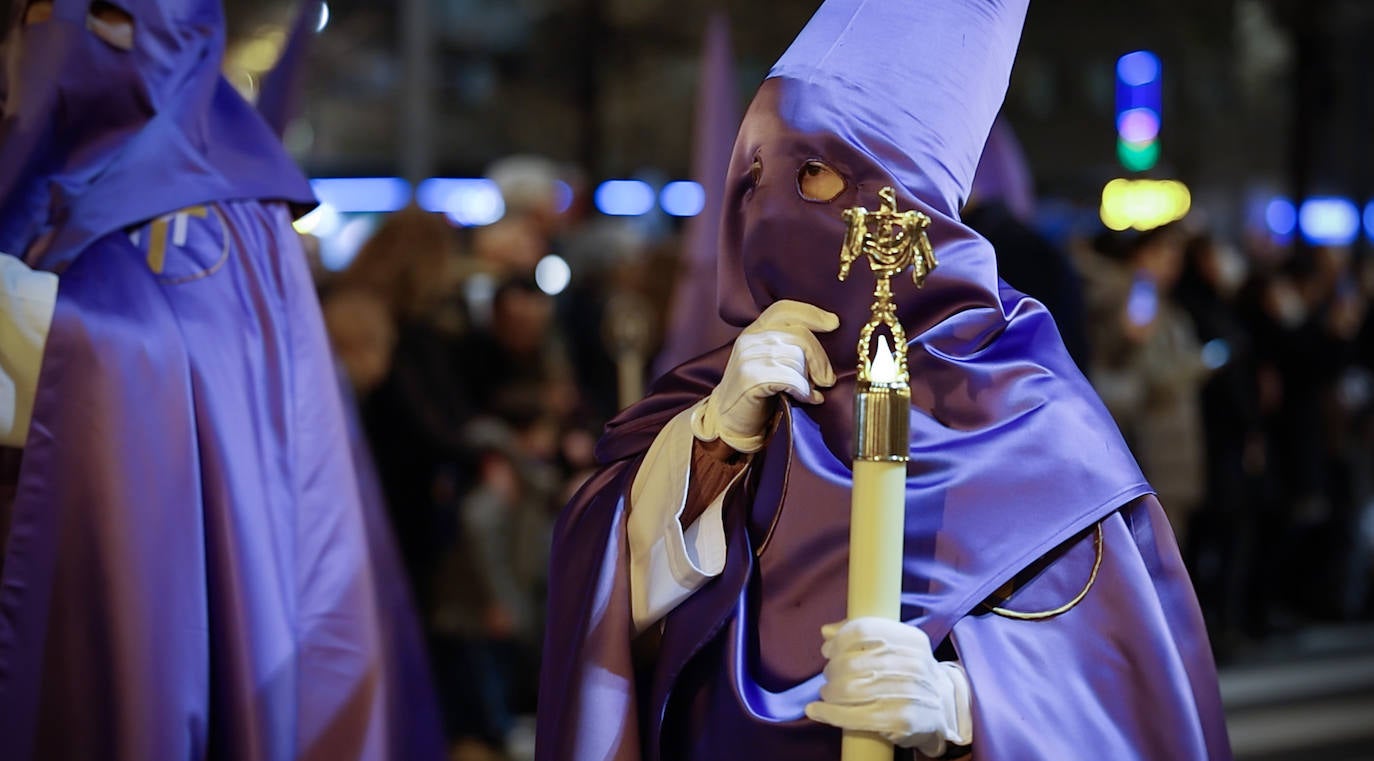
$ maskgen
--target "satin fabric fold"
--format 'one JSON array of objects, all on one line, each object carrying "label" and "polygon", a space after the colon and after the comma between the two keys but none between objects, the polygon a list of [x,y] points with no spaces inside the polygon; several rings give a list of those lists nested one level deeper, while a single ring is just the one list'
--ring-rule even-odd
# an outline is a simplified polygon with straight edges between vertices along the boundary
[{"label": "satin fabric fold", "polygon": [[[1165,515],[1153,495],[1136,500],[1102,521],[1103,550],[1100,570],[1082,603],[1057,618],[1041,621],[1016,621],[979,609],[956,624],[952,639],[974,686],[975,759],[1057,760],[1062,759],[1189,759],[1225,760],[1232,757],[1212,658],[1200,612]],[[1092,531],[1076,538],[1058,558],[1002,605],[1013,610],[1046,610],[1074,597],[1091,575],[1095,551]]]}]

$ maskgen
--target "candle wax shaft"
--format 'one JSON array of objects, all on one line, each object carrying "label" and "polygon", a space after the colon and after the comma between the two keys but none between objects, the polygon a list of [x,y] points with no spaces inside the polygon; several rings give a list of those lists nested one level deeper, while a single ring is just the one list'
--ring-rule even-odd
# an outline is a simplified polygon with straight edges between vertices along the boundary
[{"label": "candle wax shaft", "polygon": [[[905,505],[906,463],[855,461],[854,466],[854,482],[852,502],[847,614],[849,618],[872,616],[895,620],[900,618],[900,603]],[[842,745],[842,761],[892,761],[894,752],[891,745],[871,734],[845,732]]]}]

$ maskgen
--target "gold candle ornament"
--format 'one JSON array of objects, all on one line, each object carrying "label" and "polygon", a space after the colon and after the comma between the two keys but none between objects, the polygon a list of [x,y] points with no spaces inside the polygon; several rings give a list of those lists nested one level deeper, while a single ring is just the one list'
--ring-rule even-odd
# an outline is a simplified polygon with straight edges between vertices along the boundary
[{"label": "gold candle ornament", "polygon": [[[917,210],[898,212],[894,188],[885,186],[878,194],[882,204],[876,212],[859,206],[843,212],[848,229],[841,253],[840,281],[847,280],[853,263],[862,257],[867,260],[876,280],[870,320],[862,328],[858,344],[858,377],[855,401],[854,452],[847,618],[878,617],[899,621],[904,530],[906,467],[909,455],[910,394],[905,332],[896,315],[890,280],[911,267],[913,280],[919,288],[938,263],[925,231],[931,219]],[[842,742],[842,761],[893,761],[893,746],[874,733],[845,731]],[[874,333],[885,326],[893,339],[891,349],[886,336],[879,333],[877,350],[873,350]]]}]

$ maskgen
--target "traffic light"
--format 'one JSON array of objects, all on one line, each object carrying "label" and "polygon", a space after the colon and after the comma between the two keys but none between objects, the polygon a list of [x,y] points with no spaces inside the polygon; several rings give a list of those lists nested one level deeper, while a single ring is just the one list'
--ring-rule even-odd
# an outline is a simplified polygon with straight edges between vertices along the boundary
[{"label": "traffic light", "polygon": [[1116,103],[1117,151],[1120,162],[1126,170],[1138,172],[1149,170],[1157,163],[1160,151],[1159,141],[1161,104],[1161,66],[1159,58],[1150,51],[1141,50],[1125,54],[1118,59],[1116,70],[1117,74]]}]

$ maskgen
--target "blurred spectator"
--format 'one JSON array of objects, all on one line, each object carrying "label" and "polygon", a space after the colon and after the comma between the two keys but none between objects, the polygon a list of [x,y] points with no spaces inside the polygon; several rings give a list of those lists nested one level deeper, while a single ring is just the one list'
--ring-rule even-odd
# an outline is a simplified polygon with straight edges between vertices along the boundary
[{"label": "blurred spectator", "polygon": [[[453,230],[442,216],[411,207],[390,215],[325,295],[324,302],[334,343],[359,392],[364,422],[393,524],[417,602],[424,615],[432,609],[431,582],[443,539],[436,531],[436,497],[441,469],[451,467],[465,455],[460,430],[472,414],[452,350],[465,322],[458,297],[459,249]],[[393,349],[385,351],[385,338],[393,336]]]},{"label": "blurred spectator", "polygon": [[356,290],[343,290],[330,295],[322,304],[326,326],[334,352],[345,373],[355,396],[365,397],[382,382],[390,371],[391,359],[396,340],[396,326],[382,301],[371,294]]},{"label": "blurred spectator", "polygon": [[559,183],[559,169],[553,162],[541,156],[529,155],[514,155],[498,160],[488,167],[486,176],[496,184],[501,193],[505,206],[505,218],[529,222],[536,232],[546,240],[550,240],[557,234],[560,220],[560,193],[567,192]]},{"label": "blurred spectator", "polygon": [[[1360,487],[1363,472],[1369,467],[1368,454],[1353,425],[1369,404],[1368,372],[1356,365],[1359,333],[1364,320],[1365,296],[1351,270],[1350,251],[1344,247],[1324,246],[1290,259],[1281,275],[1273,280],[1269,291],[1272,358],[1278,369],[1282,393],[1274,424],[1274,439],[1286,516],[1282,524],[1289,571],[1279,580],[1288,608],[1302,617],[1347,615],[1350,604],[1342,599],[1345,588],[1346,565],[1356,547],[1358,511],[1365,498]],[[1278,625],[1294,623],[1278,619]]]},{"label": "blurred spectator", "polygon": [[585,391],[586,412],[598,428],[624,406],[625,399],[642,391],[650,360],[658,351],[673,282],[661,273],[672,271],[661,251],[650,246],[648,239],[637,229],[621,220],[604,219],[585,228],[569,240],[568,256],[574,275],[572,286],[559,303],[559,320],[566,328],[578,386]]},{"label": "blurred spectator", "polygon": [[454,504],[450,518],[458,538],[440,562],[433,625],[436,655],[445,694],[449,732],[455,737],[478,741],[496,750],[504,746],[514,713],[533,713],[542,638],[548,551],[561,481],[557,469],[551,464],[542,420],[526,419],[511,425],[489,418],[468,426],[469,447],[480,457],[476,485]]},{"label": "blurred spectator", "polygon": [[[381,481],[412,586],[427,621],[450,737],[465,748],[500,752],[514,712],[532,712],[553,496],[564,488],[560,467],[566,450],[579,450],[576,433],[563,445],[564,423],[578,396],[552,320],[554,301],[521,272],[542,253],[540,238],[518,217],[478,231],[483,262],[461,256],[455,232],[443,217],[411,208],[392,214],[325,294],[325,308],[337,353],[360,397]],[[462,284],[482,277],[499,284],[487,298],[488,319],[473,327]]]},{"label": "blurred spectator", "polygon": [[1228,646],[1238,638],[1245,619],[1247,564],[1254,562],[1259,520],[1268,520],[1267,442],[1263,422],[1265,400],[1261,384],[1262,371],[1254,337],[1238,306],[1247,265],[1239,253],[1204,234],[1192,236],[1185,247],[1183,271],[1175,291],[1176,299],[1192,320],[1205,366],[1214,371],[1200,390],[1206,462],[1206,496],[1191,522],[1188,545],[1183,550],[1215,643]]},{"label": "blurred spectator", "polygon": [[538,287],[532,279],[516,278],[507,281],[497,288],[493,298],[491,323],[486,329],[470,331],[455,347],[462,360],[464,386],[474,407],[508,422],[525,418],[548,415],[561,420],[571,412],[576,403],[577,395],[564,349],[553,325],[554,301]]},{"label": "blurred spectator", "polygon": [[438,469],[435,492],[436,535],[445,538],[432,582],[432,636],[451,737],[498,751],[503,747],[515,713],[533,713],[550,533],[563,485],[563,438],[568,417],[577,402],[577,391],[553,321],[553,299],[528,278],[512,278],[498,285],[491,299],[491,322],[452,341],[454,377],[450,394],[462,394],[471,416],[452,430],[458,440],[453,462]]},{"label": "blurred spectator", "polygon": [[1094,384],[1125,434],[1166,511],[1181,546],[1185,546],[1190,516],[1204,498],[1203,436],[1198,393],[1208,373],[1189,316],[1175,303],[1172,292],[1181,272],[1183,257],[1181,232],[1174,226],[1166,226],[1139,234],[1126,247],[1124,264],[1103,263],[1095,269],[1091,309]]}]

